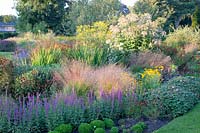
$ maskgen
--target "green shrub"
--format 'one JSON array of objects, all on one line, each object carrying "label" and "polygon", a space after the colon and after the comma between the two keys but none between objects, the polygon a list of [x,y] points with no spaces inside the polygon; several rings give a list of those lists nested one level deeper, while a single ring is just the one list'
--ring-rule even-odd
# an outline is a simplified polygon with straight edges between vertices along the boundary
[{"label": "green shrub", "polygon": [[105,129],[101,128],[97,128],[94,132],[95,133],[106,133]]},{"label": "green shrub", "polygon": [[180,77],[176,77],[167,82],[167,86],[170,88],[175,87],[179,87],[184,90],[193,92],[194,94],[198,95],[198,98],[200,98],[200,78],[191,77],[191,76],[184,77],[178,76]]},{"label": "green shrub", "polygon": [[106,118],[104,119],[105,127],[110,129],[111,128],[115,125],[114,121],[111,119]]},{"label": "green shrub", "polygon": [[78,132],[81,133],[91,133],[92,132],[92,128],[90,124],[86,123],[81,123],[79,127],[78,128]]},{"label": "green shrub", "polygon": [[11,61],[5,58],[1,57],[0,58],[0,94],[5,93],[3,94],[8,93],[10,93],[12,88],[13,80],[13,65]]},{"label": "green shrub", "polygon": [[1,32],[0,35],[0,39],[3,39],[1,40],[6,39],[12,37],[14,37],[18,35],[18,33],[14,32]]},{"label": "green shrub", "polygon": [[110,133],[118,133],[119,131],[118,127],[112,127],[110,131]]},{"label": "green shrub", "polygon": [[12,41],[0,40],[0,52],[14,52],[16,48],[16,42]]},{"label": "green shrub", "polygon": [[[183,89],[184,85],[185,84],[180,84],[180,86],[172,85],[168,85],[168,83],[167,83],[158,88],[159,89],[155,89],[147,93],[146,101],[148,106],[149,105],[152,106],[159,111],[160,117],[169,117],[169,118],[173,117],[177,117],[187,112],[197,103],[198,99],[198,95],[194,93],[189,90],[185,89]],[[170,82],[172,82],[171,80]]]},{"label": "green shrub", "polygon": [[56,131],[60,133],[72,133],[73,128],[71,124],[61,124],[61,125],[55,128],[55,132]]},{"label": "green shrub", "polygon": [[44,95],[45,96],[49,96],[51,93],[51,86],[53,83],[53,75],[52,71],[45,67],[37,67],[29,71],[22,74],[16,78],[15,82],[15,86],[13,94],[14,94],[14,97],[24,96],[25,98],[28,94],[32,95],[36,95],[36,93],[40,93]]},{"label": "green shrub", "polygon": [[146,124],[144,122],[141,122],[137,123],[137,124],[132,126],[131,128],[134,133],[142,133],[146,127]]},{"label": "green shrub", "polygon": [[93,127],[92,128],[96,129],[97,128],[101,128],[105,129],[105,123],[103,121],[99,120],[94,120],[89,124]]}]

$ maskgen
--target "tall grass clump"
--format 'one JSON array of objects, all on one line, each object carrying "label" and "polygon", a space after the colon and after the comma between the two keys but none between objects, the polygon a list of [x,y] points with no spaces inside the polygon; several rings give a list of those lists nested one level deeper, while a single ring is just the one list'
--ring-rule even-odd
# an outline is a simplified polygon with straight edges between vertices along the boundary
[{"label": "tall grass clump", "polygon": [[34,66],[43,66],[59,63],[62,55],[62,53],[61,49],[56,46],[54,41],[50,40],[42,40],[41,42],[40,40],[36,47],[32,50],[31,57],[31,64]]},{"label": "tall grass clump", "polygon": [[108,64],[109,52],[109,51],[108,47],[104,45],[105,46],[97,46],[81,45],[76,45],[75,47],[71,49],[67,49],[67,51],[66,55],[69,59],[74,60],[76,60],[84,62],[89,65],[96,66],[101,66],[105,64]]},{"label": "tall grass clump", "polygon": [[75,61],[74,61],[67,64],[69,65],[64,66],[60,72],[55,73],[55,78],[60,80],[61,81],[65,84],[65,89],[63,89],[68,91],[66,92],[71,92],[75,91],[78,95],[82,96],[86,96],[87,93],[90,92],[94,93],[97,97],[102,94],[102,92],[109,94],[110,94],[119,90],[130,90],[128,89],[134,90],[135,86],[135,82],[134,78],[125,71],[122,67],[114,65],[109,65],[104,67],[98,68],[92,68],[87,65],[86,64]]}]

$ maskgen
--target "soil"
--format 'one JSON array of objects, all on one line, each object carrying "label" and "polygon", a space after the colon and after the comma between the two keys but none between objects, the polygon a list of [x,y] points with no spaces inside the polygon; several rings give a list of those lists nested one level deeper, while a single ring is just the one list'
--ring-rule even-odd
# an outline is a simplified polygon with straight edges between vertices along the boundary
[{"label": "soil", "polygon": [[[171,120],[163,119],[164,120],[156,119],[144,119],[144,118],[136,120],[137,119],[130,118],[126,118],[128,119],[122,119],[118,121],[119,132],[122,133],[123,133],[123,129],[128,129],[126,133],[132,133],[130,129],[131,127],[139,122],[144,122],[147,126],[147,127],[144,131],[143,133],[151,133],[156,130],[163,126],[164,125],[165,125]],[[109,131],[106,132],[109,133]]]}]

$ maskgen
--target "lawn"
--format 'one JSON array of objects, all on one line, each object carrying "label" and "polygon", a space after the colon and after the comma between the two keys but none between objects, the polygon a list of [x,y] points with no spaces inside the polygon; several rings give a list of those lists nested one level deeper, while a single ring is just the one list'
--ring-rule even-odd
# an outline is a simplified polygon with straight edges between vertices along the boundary
[{"label": "lawn", "polygon": [[0,56],[7,57],[5,58],[12,59],[13,57],[13,53],[15,52],[0,52]]},{"label": "lawn", "polygon": [[188,113],[183,116],[179,117],[175,119],[167,125],[154,132],[155,133],[200,133],[200,104],[197,104],[195,108]]}]

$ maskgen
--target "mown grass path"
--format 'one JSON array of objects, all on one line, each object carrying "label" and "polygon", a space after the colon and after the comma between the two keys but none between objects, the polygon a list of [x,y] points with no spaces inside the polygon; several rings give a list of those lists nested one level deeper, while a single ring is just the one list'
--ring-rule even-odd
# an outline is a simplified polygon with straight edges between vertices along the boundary
[{"label": "mown grass path", "polygon": [[154,132],[155,133],[200,133],[200,104],[199,104],[197,105],[196,105],[194,109],[193,109],[188,113],[183,116],[179,117],[175,119],[165,126]]}]

